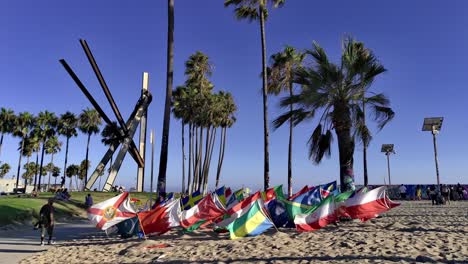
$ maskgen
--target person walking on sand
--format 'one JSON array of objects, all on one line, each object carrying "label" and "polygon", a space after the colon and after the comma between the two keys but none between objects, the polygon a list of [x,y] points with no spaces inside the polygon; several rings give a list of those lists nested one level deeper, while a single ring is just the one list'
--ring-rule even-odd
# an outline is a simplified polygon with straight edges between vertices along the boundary
[{"label": "person walking on sand", "polygon": [[399,186],[400,196],[402,200],[406,200],[406,195],[407,189],[402,183],[400,187]]},{"label": "person walking on sand", "polygon": [[53,198],[49,198],[48,203],[43,206],[40,210],[41,233],[41,246],[44,246],[44,238],[47,231],[49,237],[48,242],[49,246],[51,244],[55,244],[55,243],[52,239],[53,235],[54,223],[54,210],[55,210],[53,206],[54,201]]},{"label": "person walking on sand", "polygon": [[417,185],[416,188],[416,197],[418,201],[420,201],[422,197],[422,187],[421,185]]}]

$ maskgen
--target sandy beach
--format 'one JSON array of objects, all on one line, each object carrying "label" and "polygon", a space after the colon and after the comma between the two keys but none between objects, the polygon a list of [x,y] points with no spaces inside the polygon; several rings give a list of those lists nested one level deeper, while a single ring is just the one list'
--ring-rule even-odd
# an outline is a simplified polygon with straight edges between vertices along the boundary
[{"label": "sandy beach", "polygon": [[179,230],[174,230],[160,237],[153,237],[147,240],[134,239],[124,240],[117,237],[90,236],[85,239],[62,242],[47,251],[41,252],[21,261],[20,263],[150,263],[154,262],[177,263],[195,262],[200,263],[393,263],[413,263],[417,262],[438,263],[468,263],[468,202],[454,202],[450,205],[440,206],[433,206],[427,201],[420,202],[402,202],[401,206],[394,209],[379,218],[363,223],[354,221],[332,225],[315,232],[299,233],[292,229],[280,229],[280,233],[273,229],[263,235],[231,241],[226,234],[217,234],[211,231],[199,231],[189,234],[184,234]]}]

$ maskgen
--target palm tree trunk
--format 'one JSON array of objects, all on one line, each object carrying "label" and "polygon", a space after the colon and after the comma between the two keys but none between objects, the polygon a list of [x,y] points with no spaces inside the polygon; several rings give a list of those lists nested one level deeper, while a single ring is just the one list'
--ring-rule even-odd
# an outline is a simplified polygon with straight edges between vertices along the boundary
[{"label": "palm tree trunk", "polygon": [[224,137],[224,132],[226,128],[222,126],[221,131],[219,147],[218,163],[217,168],[216,179],[215,188],[218,189],[219,183],[220,174],[221,170],[221,159],[222,151],[224,147],[223,141]]},{"label": "palm tree trunk", "polygon": [[1,151],[3,143],[4,133],[2,133],[0,137],[0,157],[1,155]]},{"label": "palm tree trunk", "polygon": [[[71,137],[67,136],[66,143],[65,161],[64,166],[64,171],[63,176],[66,181],[66,173],[67,163],[68,155],[69,139]],[[63,187],[62,185],[61,187]]]},{"label": "palm tree trunk", "polygon": [[[292,148],[293,128],[293,121],[292,116],[289,121],[290,125],[289,130],[289,137],[288,156],[288,197],[292,196]],[[291,82],[289,87],[290,97],[294,96],[293,95],[293,85]],[[292,115],[293,109],[293,105],[291,102],[290,108],[290,112]]]},{"label": "palm tree trunk", "polygon": [[208,164],[208,160],[207,160],[209,156],[210,141],[211,137],[210,136],[211,130],[209,126],[207,129],[205,147],[205,155],[203,163],[202,172],[200,173],[200,177],[201,187],[203,190],[203,194],[205,194],[205,188],[204,190],[205,183],[205,179],[204,174],[205,176],[206,167]]},{"label": "palm tree trunk", "polygon": [[87,143],[86,154],[85,173],[84,178],[85,176],[85,185],[87,184],[88,168],[89,167],[88,164],[88,158],[89,150],[89,146],[91,134],[90,132],[88,135]]},{"label": "palm tree trunk", "polygon": [[41,182],[43,170],[43,164],[45,149],[45,138],[42,143],[42,150],[40,166],[39,172],[38,187],[39,187],[38,190],[40,193],[41,189]]},{"label": "palm tree trunk", "polygon": [[[48,186],[47,190],[50,190],[50,182],[52,171],[50,171],[49,174]],[[52,153],[51,156],[51,164],[53,164],[54,157],[54,153]]]},{"label": "palm tree trunk", "polygon": [[[24,145],[24,137],[22,137],[22,143],[21,145],[19,158],[17,171],[16,188],[17,189],[18,189],[20,173],[21,164]],[[25,186],[26,188],[26,185]]]},{"label": "palm tree trunk", "polygon": [[[367,151],[368,139],[366,135],[364,138],[363,136],[363,166],[364,182],[364,186],[367,187],[368,185],[368,180],[367,161]],[[362,105],[363,103],[363,110],[362,108],[363,114],[363,119],[364,127],[366,124],[366,115],[365,106],[364,93],[363,96],[363,100]]]},{"label": "palm tree trunk", "polygon": [[193,147],[193,142],[192,129],[193,131],[192,125],[193,124],[189,123],[189,160],[187,176],[187,182],[188,192],[191,193],[192,191],[191,177],[192,165]]},{"label": "palm tree trunk", "polygon": [[267,8],[262,6],[259,7],[260,25],[261,36],[262,50],[262,74],[263,84],[262,88],[263,96],[263,114],[264,136],[264,190],[266,191],[269,187],[269,137],[268,116],[267,93],[268,92],[267,81],[267,75],[266,54],[266,50],[265,27],[265,21],[264,12],[262,12],[262,8]]},{"label": "palm tree trunk", "polygon": [[34,181],[34,188],[32,189],[37,190],[36,187],[37,189],[37,182],[38,178],[37,180],[38,172],[37,168],[39,157],[39,149],[36,153],[36,163],[35,161],[36,167]]},{"label": "palm tree trunk", "polygon": [[181,124],[182,128],[182,188],[181,192],[184,193],[185,193],[185,148],[184,131],[185,126],[182,120]]},{"label": "palm tree trunk", "polygon": [[337,135],[339,151],[340,171],[340,183],[342,192],[354,189],[353,157],[354,149],[354,142],[351,136],[351,120],[349,108],[344,107],[342,106],[346,104],[338,104],[334,106],[335,110],[333,119],[335,127],[335,131]]},{"label": "palm tree trunk", "polygon": [[167,67],[166,90],[166,94],[164,115],[163,126],[162,139],[160,161],[158,180],[158,192],[162,193],[166,193],[166,173],[167,169],[168,147],[169,136],[170,120],[171,98],[172,94],[173,76],[173,63],[174,35],[174,0],[168,0],[168,22],[167,45]]},{"label": "palm tree trunk", "polygon": [[199,150],[199,157],[198,164],[199,162],[197,174],[198,176],[197,190],[200,190],[201,186],[202,174],[202,168],[203,150],[203,127],[200,127]]},{"label": "palm tree trunk", "polygon": [[[26,189],[28,181],[28,180],[26,177],[24,178],[25,182],[24,185]],[[27,155],[27,165],[29,163],[30,159],[29,155],[28,157]]]},{"label": "palm tree trunk", "polygon": [[214,146],[214,144],[216,136],[216,128],[213,128],[212,131],[210,138],[209,147],[209,149],[207,153],[206,154],[208,158],[207,159],[207,165],[204,172],[204,186],[205,194],[207,193],[208,187],[209,171],[211,166],[211,162]]}]

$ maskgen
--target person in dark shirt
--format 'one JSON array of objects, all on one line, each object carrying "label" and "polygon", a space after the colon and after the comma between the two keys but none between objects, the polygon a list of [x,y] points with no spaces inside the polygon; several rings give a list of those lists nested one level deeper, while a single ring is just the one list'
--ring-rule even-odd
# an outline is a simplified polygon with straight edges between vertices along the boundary
[{"label": "person in dark shirt", "polygon": [[44,238],[47,231],[49,237],[48,242],[49,245],[55,243],[52,239],[53,235],[54,223],[54,211],[53,202],[54,202],[53,198],[49,198],[48,203],[43,206],[42,207],[40,211],[41,233],[41,246],[45,245],[44,244]]}]

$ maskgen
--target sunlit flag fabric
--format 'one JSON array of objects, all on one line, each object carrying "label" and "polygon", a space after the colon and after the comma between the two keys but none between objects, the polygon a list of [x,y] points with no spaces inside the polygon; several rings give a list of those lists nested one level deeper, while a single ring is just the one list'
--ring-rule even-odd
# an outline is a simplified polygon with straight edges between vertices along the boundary
[{"label": "sunlit flag fabric", "polygon": [[187,210],[191,208],[203,199],[203,197],[200,191],[196,191],[186,197],[182,199],[182,208],[183,210]]},{"label": "sunlit flag fabric", "polygon": [[320,186],[320,194],[322,199],[326,198],[327,197],[331,194],[337,195],[338,194],[337,189],[337,185],[336,181],[334,181],[329,183],[321,185]]},{"label": "sunlit flag fabric", "polygon": [[180,205],[180,199],[173,199],[172,201],[168,201],[166,204],[157,206],[156,208],[149,211],[142,212],[138,213],[138,217],[143,231],[147,236],[154,235],[159,235],[164,233],[168,231],[173,227],[179,226],[180,222],[180,218],[179,218],[181,210]]},{"label": "sunlit flag fabric", "polygon": [[313,187],[308,187],[308,185],[305,186],[298,192],[288,198],[288,200],[292,201],[293,200],[304,193],[305,193],[315,188],[315,187],[311,186]]},{"label": "sunlit flag fabric", "polygon": [[335,213],[335,209],[334,196],[330,195],[323,200],[320,204],[315,206],[303,214],[299,214],[295,216],[294,222],[298,231],[312,231],[317,230],[324,227],[330,223],[335,222],[337,218]]},{"label": "sunlit flag fabric", "polygon": [[395,207],[401,205],[392,201],[387,197],[386,192],[386,188],[387,187],[383,186],[378,188],[365,192],[356,193],[351,197],[345,200],[342,208],[348,216],[354,219],[359,219],[362,221],[366,221],[375,217]]},{"label": "sunlit flag fabric", "polygon": [[226,188],[225,186],[218,188],[215,192],[217,195],[220,201],[223,205],[225,208],[227,204],[227,198],[229,198],[232,194],[232,192],[230,188]]},{"label": "sunlit flag fabric", "polygon": [[226,211],[223,209],[218,207],[214,202],[211,194],[206,195],[199,203],[190,209],[182,212],[180,216],[181,221],[180,223],[183,228],[188,228],[202,220],[210,221],[218,218],[224,215]]},{"label": "sunlit flag fabric", "polygon": [[286,200],[283,201],[289,216],[289,220],[293,221],[296,215],[304,213],[315,205],[320,204],[321,200],[320,188],[318,187],[307,192],[302,194],[297,197],[292,201]]},{"label": "sunlit flag fabric", "polygon": [[262,197],[259,191],[251,196],[241,201],[236,204],[231,208],[227,209],[227,213],[228,217],[219,223],[218,222],[217,226],[222,228],[226,227],[236,219],[240,217],[248,211],[252,204]]},{"label": "sunlit flag fabric", "polygon": [[268,188],[266,192],[262,192],[262,198],[264,202],[265,206],[268,205],[269,202],[275,199],[285,199],[284,194],[282,189],[282,185],[280,185],[269,189]]},{"label": "sunlit flag fabric", "polygon": [[88,218],[98,229],[105,230],[112,226],[125,220],[136,216],[136,213],[133,207],[131,206],[128,192],[124,192],[124,193],[107,200],[94,205],[88,209]]},{"label": "sunlit flag fabric", "polygon": [[248,207],[248,211],[228,225],[227,228],[230,233],[230,239],[236,239],[247,236],[255,236],[261,234],[270,228],[274,226],[273,222],[271,221],[266,213],[262,203],[261,204],[261,199],[257,199],[255,202]]}]

